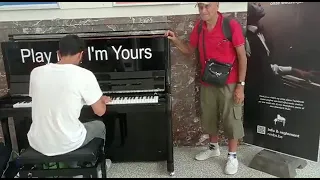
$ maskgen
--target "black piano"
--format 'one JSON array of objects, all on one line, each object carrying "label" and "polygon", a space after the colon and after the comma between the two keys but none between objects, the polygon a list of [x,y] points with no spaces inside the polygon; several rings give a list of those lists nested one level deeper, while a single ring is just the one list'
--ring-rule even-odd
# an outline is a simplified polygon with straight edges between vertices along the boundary
[{"label": "black piano", "polygon": [[[107,107],[107,113],[102,117],[97,117],[89,106],[84,106],[79,119],[83,122],[100,119],[105,123],[107,129],[106,146],[106,155],[114,162],[167,161],[167,169],[171,176],[174,172],[173,157],[173,145],[171,109],[170,74],[170,43],[163,35],[165,31],[146,31],[134,33],[137,35],[126,35],[122,32],[102,33],[83,33],[77,35],[84,38],[88,47],[83,62],[79,65],[94,73],[104,94],[109,96],[114,100]],[[51,34],[47,35],[20,35],[10,36],[10,40],[1,44],[9,91],[7,95],[0,98],[0,116],[6,144],[11,144],[8,127],[8,117],[13,118],[17,138],[18,152],[22,151],[29,146],[26,136],[31,124],[31,99],[28,95],[29,89],[29,75],[33,68],[51,63],[56,63],[58,59],[56,53],[58,49],[58,41],[64,34]]]}]

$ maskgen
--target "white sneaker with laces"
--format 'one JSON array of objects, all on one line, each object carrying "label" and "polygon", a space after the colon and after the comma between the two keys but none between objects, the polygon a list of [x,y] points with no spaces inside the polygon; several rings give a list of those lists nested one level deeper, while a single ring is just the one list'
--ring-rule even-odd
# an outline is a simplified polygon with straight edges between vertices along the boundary
[{"label": "white sneaker with laces", "polygon": [[238,169],[238,164],[239,166],[238,160],[237,158],[230,156],[229,155],[228,160],[225,167],[225,173],[228,175],[232,175],[237,173]]},{"label": "white sneaker with laces", "polygon": [[[106,159],[106,170],[108,171],[110,169],[112,162],[110,159]],[[98,178],[102,178],[102,174],[101,167],[99,164],[98,169],[98,173],[97,171],[98,175]]]},{"label": "white sneaker with laces", "polygon": [[210,159],[208,158],[220,156],[220,152],[219,148],[217,148],[212,150],[208,149],[196,155],[195,159],[200,161]]}]

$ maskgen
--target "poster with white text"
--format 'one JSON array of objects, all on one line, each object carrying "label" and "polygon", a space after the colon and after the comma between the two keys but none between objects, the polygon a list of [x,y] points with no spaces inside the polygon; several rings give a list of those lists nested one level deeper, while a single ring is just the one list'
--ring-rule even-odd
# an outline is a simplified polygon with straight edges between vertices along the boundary
[{"label": "poster with white text", "polygon": [[248,59],[248,64],[245,93],[246,95],[244,111],[245,142],[250,144],[293,156],[314,161],[318,161],[320,122],[320,111],[319,107],[320,97],[320,49],[319,45],[320,37],[320,25],[319,12],[320,2],[248,2],[247,36],[251,49],[251,53]]}]

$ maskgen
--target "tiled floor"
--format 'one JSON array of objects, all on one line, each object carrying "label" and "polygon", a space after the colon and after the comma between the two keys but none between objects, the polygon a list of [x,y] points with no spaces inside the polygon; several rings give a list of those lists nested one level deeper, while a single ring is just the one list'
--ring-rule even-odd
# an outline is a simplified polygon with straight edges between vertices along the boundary
[{"label": "tiled floor", "polygon": [[[194,160],[194,156],[204,147],[191,148],[187,147],[179,147],[174,149],[175,169],[175,176],[172,177],[175,178],[225,178],[229,177],[234,178],[261,178],[274,177],[274,176],[249,168],[248,165],[251,160],[255,154],[259,152],[262,149],[260,148],[244,145],[239,147],[238,158],[240,162],[239,172],[235,175],[230,176],[224,175],[223,170],[224,164],[226,159],[227,149],[226,147],[221,147],[221,156],[217,158],[212,158],[206,161],[201,161],[201,162]],[[158,163],[114,163],[108,172],[108,178],[147,178],[151,177],[156,178],[165,178],[170,177],[166,170],[166,162],[160,162]],[[300,170],[298,168],[296,178],[300,177],[303,178],[311,178],[320,177],[320,163],[308,162],[308,164],[305,168]]]}]

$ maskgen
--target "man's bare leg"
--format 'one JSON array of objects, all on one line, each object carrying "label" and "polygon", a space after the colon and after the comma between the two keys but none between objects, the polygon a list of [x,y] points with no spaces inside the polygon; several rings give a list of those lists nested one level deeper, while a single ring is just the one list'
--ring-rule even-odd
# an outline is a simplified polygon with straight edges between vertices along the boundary
[{"label": "man's bare leg", "polygon": [[229,139],[228,144],[229,151],[228,156],[228,160],[225,169],[225,173],[231,175],[236,173],[238,169],[238,161],[236,153],[237,151],[238,144],[238,140],[236,139]]}]

